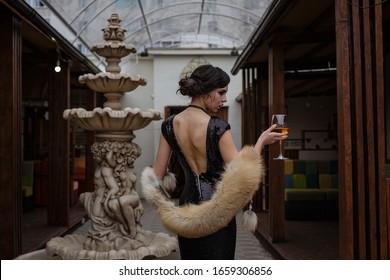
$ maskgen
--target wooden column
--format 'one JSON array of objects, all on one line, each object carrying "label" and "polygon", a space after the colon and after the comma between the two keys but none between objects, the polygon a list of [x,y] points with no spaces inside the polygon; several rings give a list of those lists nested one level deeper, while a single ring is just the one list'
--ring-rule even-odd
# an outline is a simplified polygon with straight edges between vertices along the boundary
[{"label": "wooden column", "polygon": [[[284,160],[273,160],[279,153],[279,144],[276,143],[270,146],[269,159],[269,187],[270,227],[270,237],[273,242],[281,242],[285,241],[285,222],[284,193],[285,189],[284,172]],[[272,114],[280,113],[284,113],[284,48],[282,42],[276,38],[274,38],[270,41],[269,60],[269,119],[271,119]]]},{"label": "wooden column", "polygon": [[376,108],[377,121],[376,125],[377,131],[377,137],[376,141],[378,146],[377,153],[376,181],[378,182],[378,189],[377,193],[378,199],[378,229],[379,235],[378,250],[377,259],[390,259],[390,246],[389,242],[390,228],[387,226],[390,225],[390,216],[386,215],[388,202],[386,178],[385,173],[385,153],[386,149],[385,144],[385,102],[384,79],[384,66],[383,47],[382,8],[382,0],[374,0],[375,5],[373,23],[373,28],[375,32],[374,36],[375,40],[374,50],[373,81],[373,86],[377,93],[374,96],[374,105]]},{"label": "wooden column", "polygon": [[341,0],[336,0],[335,4],[336,30],[336,48],[337,70],[337,101],[338,119],[339,175],[339,229],[339,253],[340,259],[353,259],[353,244],[354,240],[353,231],[354,226],[353,215],[353,197],[351,196],[352,190],[352,156],[351,137],[350,80],[349,72],[350,70],[349,53],[351,49],[349,42],[348,16],[347,1]]},{"label": "wooden column", "polygon": [[[241,110],[241,115],[242,123],[244,123],[244,122],[246,118],[246,95],[247,89],[246,76],[247,78],[246,71],[248,71],[244,68],[243,70],[242,68],[242,91]],[[246,127],[243,125],[241,127],[241,138],[242,146],[244,146],[246,142]]]},{"label": "wooden column", "polygon": [[1,168],[0,181],[0,255],[0,259],[12,259],[21,253],[21,211],[22,207],[21,178],[21,109],[22,91],[21,86],[22,50],[21,21],[0,4],[0,37],[2,40],[1,44],[0,61],[1,65],[0,70],[0,121],[1,125],[0,142],[0,164]]},{"label": "wooden column", "polygon": [[56,56],[53,60],[53,67],[49,69],[49,147],[49,178],[48,225],[69,226],[70,191],[72,187],[70,180],[70,176],[71,172],[70,167],[70,122],[63,119],[63,111],[70,108],[70,75],[68,65],[61,60],[61,72],[57,73],[53,70],[56,60]]},{"label": "wooden column", "polygon": [[389,259],[388,231],[387,200],[384,170],[385,168],[384,103],[382,16],[380,1],[374,0],[353,1],[335,0],[336,30],[338,118],[339,164],[340,237],[339,242],[340,259]]}]

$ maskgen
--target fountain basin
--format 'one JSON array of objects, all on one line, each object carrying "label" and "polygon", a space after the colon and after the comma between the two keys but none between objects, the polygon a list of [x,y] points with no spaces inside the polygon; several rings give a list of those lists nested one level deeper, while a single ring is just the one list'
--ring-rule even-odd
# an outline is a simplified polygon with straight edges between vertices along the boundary
[{"label": "fountain basin", "polygon": [[107,132],[111,131],[120,132],[128,132],[144,128],[153,121],[162,119],[162,114],[158,111],[153,109],[149,109],[145,111],[142,111],[138,108],[130,108],[128,107],[121,110],[114,110],[108,107],[102,108],[97,107],[92,111],[88,111],[82,108],[78,108],[68,109],[63,112],[63,119],[70,120],[85,130],[92,131],[102,131]]},{"label": "fountain basin", "polygon": [[136,53],[136,49],[133,45],[129,44],[117,43],[108,42],[103,44],[98,44],[92,47],[91,51],[96,53],[100,56],[108,58],[113,58],[111,57],[117,58],[121,58],[126,56],[132,53]]},{"label": "fountain basin", "polygon": [[46,253],[52,257],[60,257],[66,260],[84,259],[105,260],[111,259],[134,260],[139,260],[147,257],[154,256],[158,258],[164,257],[169,255],[173,252],[178,250],[178,243],[176,238],[164,233],[154,233],[148,230],[144,230],[140,229],[135,239],[121,237],[114,241],[120,248],[103,251],[98,251],[85,249],[84,246],[87,240],[87,236],[76,234],[53,238],[46,245]]},{"label": "fountain basin", "polygon": [[120,93],[129,92],[135,90],[139,85],[143,86],[147,84],[147,82],[145,78],[138,75],[137,76],[133,76],[125,74],[111,73],[104,73],[92,74],[88,73],[83,75],[79,77],[79,82],[82,84],[86,84],[89,88],[98,92],[105,93]]}]

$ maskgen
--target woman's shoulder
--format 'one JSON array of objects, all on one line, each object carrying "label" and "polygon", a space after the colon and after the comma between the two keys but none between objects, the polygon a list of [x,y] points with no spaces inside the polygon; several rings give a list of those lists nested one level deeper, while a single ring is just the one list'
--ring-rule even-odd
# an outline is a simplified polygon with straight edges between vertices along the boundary
[{"label": "woman's shoulder", "polygon": [[230,129],[230,124],[228,122],[217,116],[211,116],[210,123],[210,124],[214,126],[223,127],[227,129]]},{"label": "woman's shoulder", "polygon": [[219,117],[215,116],[211,116],[211,117],[209,125],[209,129],[213,131],[218,135],[220,136],[226,131],[231,129],[231,127],[229,123]]},{"label": "woman's shoulder", "polygon": [[162,133],[163,134],[166,139],[168,135],[169,137],[173,132],[173,119],[175,115],[171,115],[162,121],[161,125],[161,129]]},{"label": "woman's shoulder", "polygon": [[173,118],[175,117],[175,113],[174,115],[171,115],[162,121],[162,127],[167,126],[172,126],[173,122]]},{"label": "woman's shoulder", "polygon": [[163,122],[172,122],[174,117],[176,116],[176,114],[172,114],[174,115],[171,115],[163,120]]}]

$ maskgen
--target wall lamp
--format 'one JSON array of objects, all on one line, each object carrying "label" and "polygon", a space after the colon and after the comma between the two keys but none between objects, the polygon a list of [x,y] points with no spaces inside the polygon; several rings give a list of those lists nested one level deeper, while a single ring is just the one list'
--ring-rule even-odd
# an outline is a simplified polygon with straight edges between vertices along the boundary
[{"label": "wall lamp", "polygon": [[232,51],[231,52],[231,56],[238,56],[239,55],[238,51],[236,47],[233,47]]}]

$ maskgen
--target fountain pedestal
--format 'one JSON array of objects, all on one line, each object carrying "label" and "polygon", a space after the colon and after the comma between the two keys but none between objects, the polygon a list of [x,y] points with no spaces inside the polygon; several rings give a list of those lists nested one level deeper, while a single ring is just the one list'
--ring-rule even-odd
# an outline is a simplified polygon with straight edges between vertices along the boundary
[{"label": "fountain pedestal", "polygon": [[121,109],[120,99],[125,92],[133,91],[139,86],[147,85],[144,77],[121,74],[119,65],[121,58],[137,51],[133,46],[123,44],[125,30],[120,25],[120,18],[114,13],[109,20],[109,26],[103,30],[104,38],[107,43],[94,46],[92,50],[104,57],[108,63],[106,69],[107,73],[100,73],[96,75],[88,74],[79,77],[79,81],[94,90],[103,93],[107,100],[104,104],[104,108],[96,108],[92,111],[87,111],[81,108],[64,110],[63,117],[86,130],[96,131],[96,141],[91,148],[96,166],[94,177],[95,191],[83,193],[79,196],[91,221],[91,225],[86,236],[78,234],[73,234],[62,237],[53,238],[46,245],[46,251],[49,256],[59,256],[64,259],[142,259],[149,256],[164,257],[178,250],[177,239],[165,233],[155,233],[143,229],[140,222],[144,209],[135,187],[136,177],[134,170],[134,162],[140,156],[142,152],[139,146],[132,142],[135,136],[132,131],[144,128],[152,121],[161,119],[161,113],[152,109],[142,111],[137,108],[127,108]]}]

